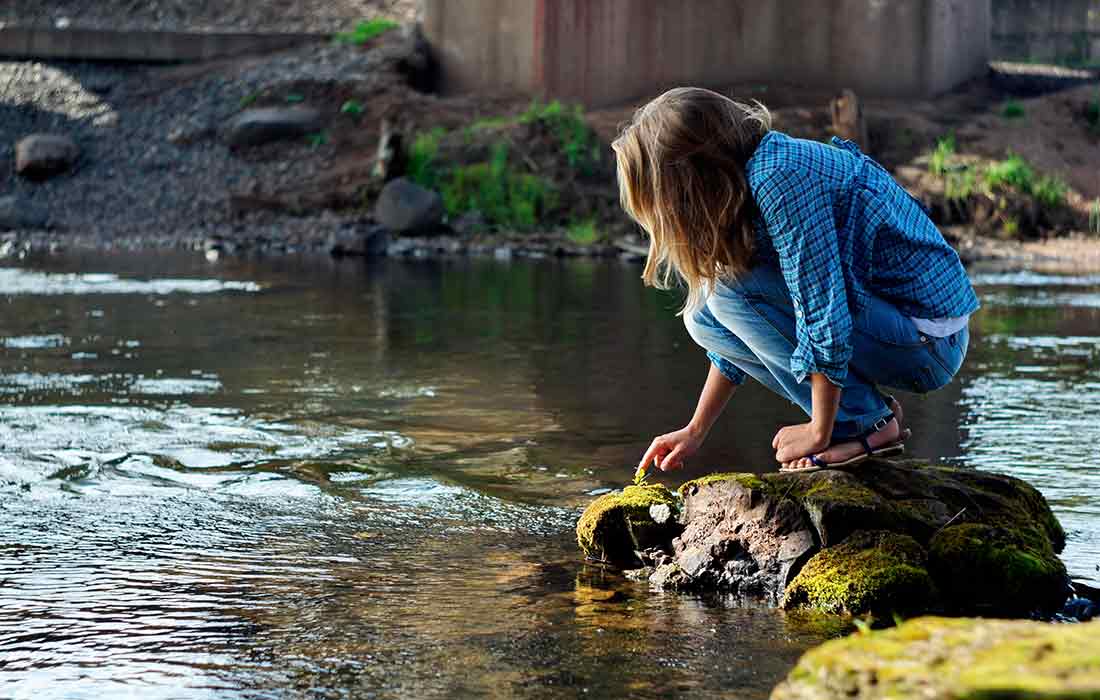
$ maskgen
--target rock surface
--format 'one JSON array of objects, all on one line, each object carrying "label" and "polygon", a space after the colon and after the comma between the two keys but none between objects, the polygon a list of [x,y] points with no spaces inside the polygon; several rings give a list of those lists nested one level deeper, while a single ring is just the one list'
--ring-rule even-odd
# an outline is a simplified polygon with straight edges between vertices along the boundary
[{"label": "rock surface", "polygon": [[12,195],[0,197],[0,231],[23,229],[43,229],[47,227],[49,219],[47,212],[27,199]]},{"label": "rock surface", "polygon": [[65,135],[51,134],[33,134],[20,140],[15,146],[15,172],[25,177],[35,179],[44,179],[67,171],[75,164],[80,155],[80,150],[75,141]]},{"label": "rock surface", "polygon": [[379,196],[375,206],[374,213],[376,221],[393,233],[416,233],[429,231],[442,223],[444,211],[443,201],[439,194],[420,186],[404,177],[393,180],[386,184]]},{"label": "rock surface", "polygon": [[677,507],[678,501],[675,495],[662,485],[634,485],[601,496],[589,506],[579,520],[576,528],[578,544],[589,557],[622,566],[637,565],[640,561],[638,553],[672,539],[680,530],[674,518],[664,518],[662,523],[657,521],[662,514],[658,506]]},{"label": "rock surface", "polygon": [[306,107],[289,107],[285,108],[266,108],[246,109],[231,120],[225,130],[225,139],[228,145],[235,148],[257,146],[274,141],[301,138],[320,129],[322,125],[321,115],[317,110]]},{"label": "rock surface", "polygon": [[1033,698],[1090,699],[1100,697],[1100,655],[1097,651],[1100,622],[1060,625],[1039,622],[922,617],[887,630],[854,635],[828,642],[806,653],[785,681],[773,690],[771,700],[820,700],[832,698],[891,699],[921,698],[956,699],[996,698],[1003,700]]},{"label": "rock surface", "polygon": [[[806,607],[829,612],[883,616],[941,611],[956,614],[1017,616],[1058,611],[1067,598],[1068,580],[1064,566],[1056,555],[1064,545],[1064,533],[1038,490],[1015,478],[971,470],[870,460],[849,471],[831,470],[803,473],[714,475],[686,483],[680,489],[679,536],[642,545],[609,529],[589,527],[585,551],[600,551],[602,559],[628,566],[637,561],[656,567],[648,572],[651,586],[678,589],[716,590],[769,599],[788,608]],[[595,511],[605,495],[584,517],[603,517]],[[637,557],[635,550],[651,550],[647,557]]]}]

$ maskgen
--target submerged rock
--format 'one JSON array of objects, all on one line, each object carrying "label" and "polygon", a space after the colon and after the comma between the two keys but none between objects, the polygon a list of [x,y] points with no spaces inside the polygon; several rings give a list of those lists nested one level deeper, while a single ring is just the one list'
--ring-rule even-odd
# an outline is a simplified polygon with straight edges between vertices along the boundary
[{"label": "submerged rock", "polygon": [[[679,489],[680,505],[668,502],[683,531],[657,527],[648,510],[653,501],[624,507],[611,521],[617,525],[596,527],[582,519],[577,536],[586,552],[623,566],[637,566],[635,551],[661,545],[669,556],[650,575],[650,585],[680,589],[712,589],[765,598],[789,608],[810,608],[829,612],[883,616],[941,611],[950,613],[1019,616],[1057,611],[1067,598],[1068,577],[1057,555],[1064,545],[1064,533],[1040,493],[1020,479],[977,471],[906,463],[870,461],[848,470],[769,474],[718,474],[686,483]],[[589,509],[603,511],[620,502],[604,496]],[[635,537],[628,521],[646,525],[645,537]]]},{"label": "submerged rock", "polygon": [[626,567],[637,566],[641,560],[638,553],[670,540],[680,531],[676,519],[665,517],[661,523],[655,520],[651,510],[659,516],[663,514],[657,506],[678,507],[678,498],[663,485],[634,485],[601,496],[586,509],[578,522],[576,529],[578,544],[587,555],[595,559]]},{"label": "submerged rock", "polygon": [[785,680],[772,692],[771,700],[818,700],[830,698],[959,698],[997,698],[1003,700],[1034,698],[1100,698],[1100,655],[1095,644],[1100,637],[1100,622],[1054,625],[1042,622],[922,617],[887,630],[858,634],[826,643],[807,652]]}]

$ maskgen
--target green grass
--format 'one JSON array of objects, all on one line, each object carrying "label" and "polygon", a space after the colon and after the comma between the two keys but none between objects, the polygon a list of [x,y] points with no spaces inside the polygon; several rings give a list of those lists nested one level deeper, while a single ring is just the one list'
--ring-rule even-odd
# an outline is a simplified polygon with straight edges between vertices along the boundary
[{"label": "green grass", "polygon": [[322,131],[307,135],[306,138],[307,142],[314,148],[318,148],[324,145],[328,142],[328,136],[327,132]]},{"label": "green grass", "polygon": [[570,241],[579,245],[590,245],[596,242],[599,237],[595,219],[588,219],[581,221],[577,221],[570,224],[567,230],[567,236]]},{"label": "green grass", "polygon": [[556,100],[543,104],[536,99],[519,118],[520,123],[541,123],[547,126],[561,144],[562,150],[570,167],[587,175],[592,173],[593,167],[599,158],[599,146],[598,139],[585,120],[583,110],[580,105],[567,106]]},{"label": "green grass", "polygon": [[349,99],[343,103],[340,109],[341,113],[353,116],[359,116],[365,111],[362,103],[354,99]]},{"label": "green grass", "polygon": [[1016,100],[1009,99],[1002,105],[1001,116],[1006,119],[1020,119],[1026,117],[1026,111],[1022,103]]},{"label": "green grass", "polygon": [[437,188],[439,179],[437,159],[440,143],[446,133],[444,129],[438,127],[430,131],[417,134],[408,148],[408,163],[407,172],[409,177],[415,182],[426,188],[433,189]]},{"label": "green grass", "polygon": [[550,184],[540,177],[520,171],[510,164],[508,143],[501,142],[493,145],[489,161],[456,167],[442,181],[440,189],[447,212],[453,216],[473,210],[480,211],[488,221],[503,227],[516,228],[532,228],[538,221],[540,216],[556,205],[556,194]]},{"label": "green grass", "polygon": [[951,161],[956,153],[956,142],[953,133],[938,140],[935,148],[930,156],[929,165],[929,169],[932,174],[940,176],[946,175]]},{"label": "green grass", "polygon": [[338,43],[355,45],[360,46],[385,33],[400,26],[397,22],[382,17],[358,23],[352,30],[335,34],[332,39]]}]

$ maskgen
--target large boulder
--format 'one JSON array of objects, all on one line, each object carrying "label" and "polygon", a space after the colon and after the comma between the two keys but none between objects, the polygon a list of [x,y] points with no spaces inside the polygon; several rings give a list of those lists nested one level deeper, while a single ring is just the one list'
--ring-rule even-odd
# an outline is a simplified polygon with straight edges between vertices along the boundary
[{"label": "large boulder", "polygon": [[[688,482],[679,489],[681,534],[659,546],[667,558],[651,554],[648,575],[651,586],[684,589],[712,589],[766,598],[787,608],[810,608],[829,612],[883,616],[941,611],[957,614],[992,614],[1014,616],[1054,612],[1067,600],[1068,576],[1057,554],[1064,545],[1064,532],[1040,493],[1020,479],[973,470],[871,460],[849,470],[829,469],[814,472],[767,474],[718,474]],[[604,560],[629,563],[637,558],[620,549],[635,546],[622,540],[601,540],[598,531],[586,548],[602,550]]]},{"label": "large boulder", "polygon": [[885,699],[899,700],[933,698],[952,700],[980,699],[1021,700],[1037,698],[1092,699],[1100,697],[1100,653],[1096,652],[1100,634],[1100,622],[1071,625],[1054,625],[1043,622],[923,617],[887,630],[856,634],[818,646],[805,654],[783,683],[774,689],[770,700]]},{"label": "large boulder", "polygon": [[49,216],[45,209],[24,198],[10,195],[0,197],[0,231],[13,230],[42,229],[48,228]]},{"label": "large boulder", "polygon": [[81,154],[77,143],[67,136],[55,134],[31,134],[15,144],[15,170],[18,175],[33,179],[44,179],[68,171],[76,162]]},{"label": "large boulder", "polygon": [[312,108],[300,107],[284,107],[247,109],[236,115],[226,126],[224,133],[225,140],[228,145],[235,148],[256,146],[279,140],[299,139],[311,133],[319,131],[322,126],[322,117],[320,112]]},{"label": "large boulder", "polygon": [[391,180],[382,190],[374,207],[374,216],[377,222],[393,233],[402,234],[409,234],[426,232],[439,227],[443,221],[444,209],[442,198],[438,193],[420,186],[407,178],[402,177]]}]

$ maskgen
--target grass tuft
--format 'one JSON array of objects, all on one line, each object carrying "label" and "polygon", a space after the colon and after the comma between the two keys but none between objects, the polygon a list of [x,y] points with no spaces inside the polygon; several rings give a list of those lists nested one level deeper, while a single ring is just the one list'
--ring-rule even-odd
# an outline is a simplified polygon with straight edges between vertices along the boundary
[{"label": "grass tuft", "polygon": [[352,30],[338,33],[333,36],[333,40],[337,43],[361,46],[373,39],[401,25],[395,21],[383,18],[377,18],[358,23]]}]

